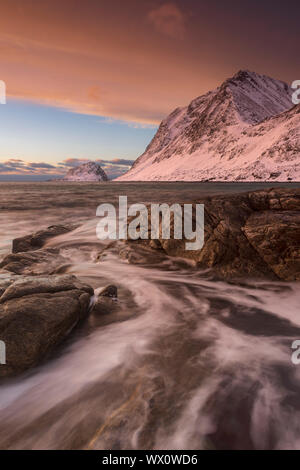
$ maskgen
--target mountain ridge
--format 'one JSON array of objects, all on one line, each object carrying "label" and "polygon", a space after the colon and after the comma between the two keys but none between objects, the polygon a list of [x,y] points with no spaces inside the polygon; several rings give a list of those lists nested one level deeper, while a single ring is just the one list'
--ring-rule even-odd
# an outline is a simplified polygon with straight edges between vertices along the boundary
[{"label": "mountain ridge", "polygon": [[[188,106],[176,109],[162,121],[156,134],[144,152],[136,161],[130,170],[117,180],[122,181],[148,181],[163,180],[208,181],[256,181],[260,180],[275,181],[300,180],[300,118],[298,112],[286,113],[294,108],[291,97],[292,91],[286,83],[269,77],[245,70],[241,70],[222,84],[218,88],[192,100]],[[282,121],[281,114],[286,122]],[[284,151],[287,156],[284,160]]]}]

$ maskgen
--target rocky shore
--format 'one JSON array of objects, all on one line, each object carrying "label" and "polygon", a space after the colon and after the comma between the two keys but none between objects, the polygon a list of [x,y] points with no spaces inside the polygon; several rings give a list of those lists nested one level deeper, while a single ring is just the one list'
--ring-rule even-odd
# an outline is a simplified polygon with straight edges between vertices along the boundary
[{"label": "rocky shore", "polygon": [[208,197],[198,201],[190,201],[205,205],[205,240],[203,248],[197,251],[186,251],[185,246],[186,240],[162,239],[129,241],[127,251],[122,250],[123,255],[133,262],[137,260],[137,247],[147,249],[171,256],[191,259],[201,268],[211,270],[220,277],[226,279],[245,277],[277,279],[288,281],[295,281],[300,280],[300,189],[272,189],[239,194]]},{"label": "rocky shore", "polygon": [[[6,364],[0,367],[0,378],[16,375],[40,363],[51,354],[79,323],[91,314],[105,317],[102,325],[109,323],[106,315],[111,316],[111,322],[118,321],[116,298],[118,289],[114,286],[106,286],[95,297],[93,288],[67,273],[70,260],[66,259],[57,248],[50,248],[44,245],[49,239],[70,232],[75,227],[51,226],[45,230],[13,240],[12,253],[5,256],[0,265],[0,339],[6,343],[7,359]],[[195,203],[205,203],[205,242],[202,250],[191,252],[185,250],[185,240],[155,240],[129,241],[125,244],[117,242],[109,244],[107,249],[118,250],[120,257],[134,264],[153,264],[162,262],[170,257],[187,258],[201,269],[208,269],[222,279],[249,278],[263,278],[272,280],[295,281],[300,280],[300,189],[273,189],[240,194],[208,197]],[[93,262],[101,264],[102,252]]]},{"label": "rocky shore", "polygon": [[[12,247],[13,253],[6,256],[0,264],[0,337],[6,347],[6,364],[2,364],[0,368],[0,379],[17,375],[39,364],[52,354],[56,347],[65,340],[76,326],[90,314],[105,314],[116,309],[117,288],[113,286],[105,286],[95,297],[93,288],[77,279],[74,275],[64,274],[66,259],[60,255],[59,250],[43,247],[49,239],[66,233],[76,227],[52,226],[44,230],[13,240]],[[56,274],[59,270],[63,274]]]}]

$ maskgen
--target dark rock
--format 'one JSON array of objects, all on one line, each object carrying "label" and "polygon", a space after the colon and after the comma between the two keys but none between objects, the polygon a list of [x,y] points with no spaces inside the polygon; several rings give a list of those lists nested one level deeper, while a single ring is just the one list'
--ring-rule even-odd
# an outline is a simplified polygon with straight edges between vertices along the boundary
[{"label": "dark rock", "polygon": [[109,285],[105,287],[99,292],[99,296],[106,297],[117,298],[118,297],[118,293],[117,288],[115,285]]},{"label": "dark rock", "polygon": [[98,314],[103,315],[112,314],[110,313],[115,313],[118,308],[118,304],[117,300],[118,296],[117,287],[114,285],[108,285],[100,290],[97,299],[92,308],[92,313],[98,315]]},{"label": "dark rock", "polygon": [[55,225],[47,228],[47,229],[39,231],[33,234],[28,235],[23,237],[17,238],[13,240],[12,251],[14,253],[25,252],[35,250],[42,248],[48,239],[67,233],[75,229],[75,226],[67,226]]},{"label": "dark rock", "polygon": [[153,239],[153,240],[151,239],[149,243],[150,248],[154,249],[155,250],[161,250],[162,248],[162,246],[160,240]]},{"label": "dark rock", "polygon": [[37,275],[57,273],[60,268],[66,264],[66,259],[59,255],[59,250],[47,248],[49,249],[42,249],[34,251],[30,251],[10,254],[5,257],[0,264],[0,268],[18,274],[24,274]]},{"label": "dark rock", "polygon": [[261,259],[263,259],[279,278],[291,281],[296,280],[300,280],[300,212],[287,211],[283,212],[280,211],[276,212],[267,211],[269,212],[261,212],[251,215],[243,229],[249,241]]},{"label": "dark rock", "polygon": [[98,315],[106,315],[110,314],[115,313],[118,308],[118,304],[116,300],[118,299],[105,296],[99,296],[92,308],[91,313]]},{"label": "dark rock", "polygon": [[6,343],[6,365],[0,365],[0,377],[5,377],[17,374],[36,365],[44,358],[67,336],[80,320],[86,316],[89,309],[90,299],[93,294],[93,289],[82,283],[74,276],[53,276],[45,277],[16,276],[7,279],[6,287],[3,278],[0,283],[2,294],[0,298],[0,339]]},{"label": "dark rock", "polygon": [[290,189],[284,188],[277,188],[279,189],[274,189],[262,191],[257,191],[248,193],[248,197],[250,204],[251,209],[255,211],[276,210],[300,210],[300,190],[294,188]]},{"label": "dark rock", "polygon": [[0,304],[8,300],[18,298],[27,295],[46,293],[52,293],[77,289],[87,292],[89,295],[93,295],[93,289],[89,286],[84,284],[72,275],[64,275],[60,276],[44,276],[46,277],[38,276],[34,277],[28,276],[17,276],[0,297]]},{"label": "dark rock", "polygon": [[127,245],[122,247],[119,252],[120,258],[126,260],[131,264],[142,265],[156,265],[161,263],[166,257],[166,253],[160,247],[160,250],[156,249],[155,253],[148,242],[153,240],[138,240],[134,242],[130,242],[129,240]]},{"label": "dark rock", "polygon": [[7,273],[8,274],[0,274],[0,298],[4,292],[12,283],[16,277],[15,275],[11,274],[11,275]]},{"label": "dark rock", "polygon": [[[194,260],[200,268],[206,269],[210,268],[220,276],[227,279],[235,277],[247,276],[286,280],[300,280],[299,254],[300,246],[300,189],[293,188],[289,189],[279,188],[248,193],[210,196],[194,203],[203,203],[205,207],[205,243],[201,250],[187,251],[185,247],[186,240],[165,240],[161,238],[156,241],[151,240],[129,241],[131,248],[126,248],[121,254],[131,262],[135,263],[139,261],[139,247],[144,249],[146,244],[154,252],[159,254],[158,247],[167,255]],[[173,230],[173,217],[171,217],[171,235]],[[142,261],[147,262],[146,255]]]}]

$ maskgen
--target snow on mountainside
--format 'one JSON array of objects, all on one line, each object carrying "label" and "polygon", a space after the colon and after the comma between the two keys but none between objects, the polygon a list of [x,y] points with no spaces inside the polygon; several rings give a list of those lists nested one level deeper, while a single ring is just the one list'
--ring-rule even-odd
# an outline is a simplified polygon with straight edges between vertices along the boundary
[{"label": "snow on mountainside", "polygon": [[119,181],[153,181],[158,180],[215,181],[255,181],[259,180],[270,181],[300,180],[300,121],[299,106],[293,106],[291,96],[292,92],[286,83],[248,71],[240,71],[232,78],[227,80],[217,89],[195,99],[187,107],[178,108],[163,120],[156,134],[143,155],[138,158],[131,169],[124,175],[118,178]]},{"label": "snow on mountainside", "polygon": [[84,182],[107,181],[108,179],[106,174],[99,164],[92,162],[87,162],[77,167],[70,169],[67,173],[63,179],[63,181]]}]

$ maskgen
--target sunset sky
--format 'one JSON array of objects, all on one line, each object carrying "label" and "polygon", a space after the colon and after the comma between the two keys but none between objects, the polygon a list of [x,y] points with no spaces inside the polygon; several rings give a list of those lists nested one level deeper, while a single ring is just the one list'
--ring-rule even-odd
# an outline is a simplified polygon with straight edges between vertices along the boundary
[{"label": "sunset sky", "polygon": [[0,79],[7,84],[7,105],[0,105],[0,179],[37,179],[62,174],[71,166],[87,160],[97,160],[112,178],[128,168],[129,163],[142,153],[154,134],[161,119],[177,107],[188,104],[192,99],[214,88],[241,69],[248,69],[284,80],[290,84],[300,78],[299,61],[299,0],[185,0],[179,1],[136,0],[0,0],[0,44],[1,58]]}]

